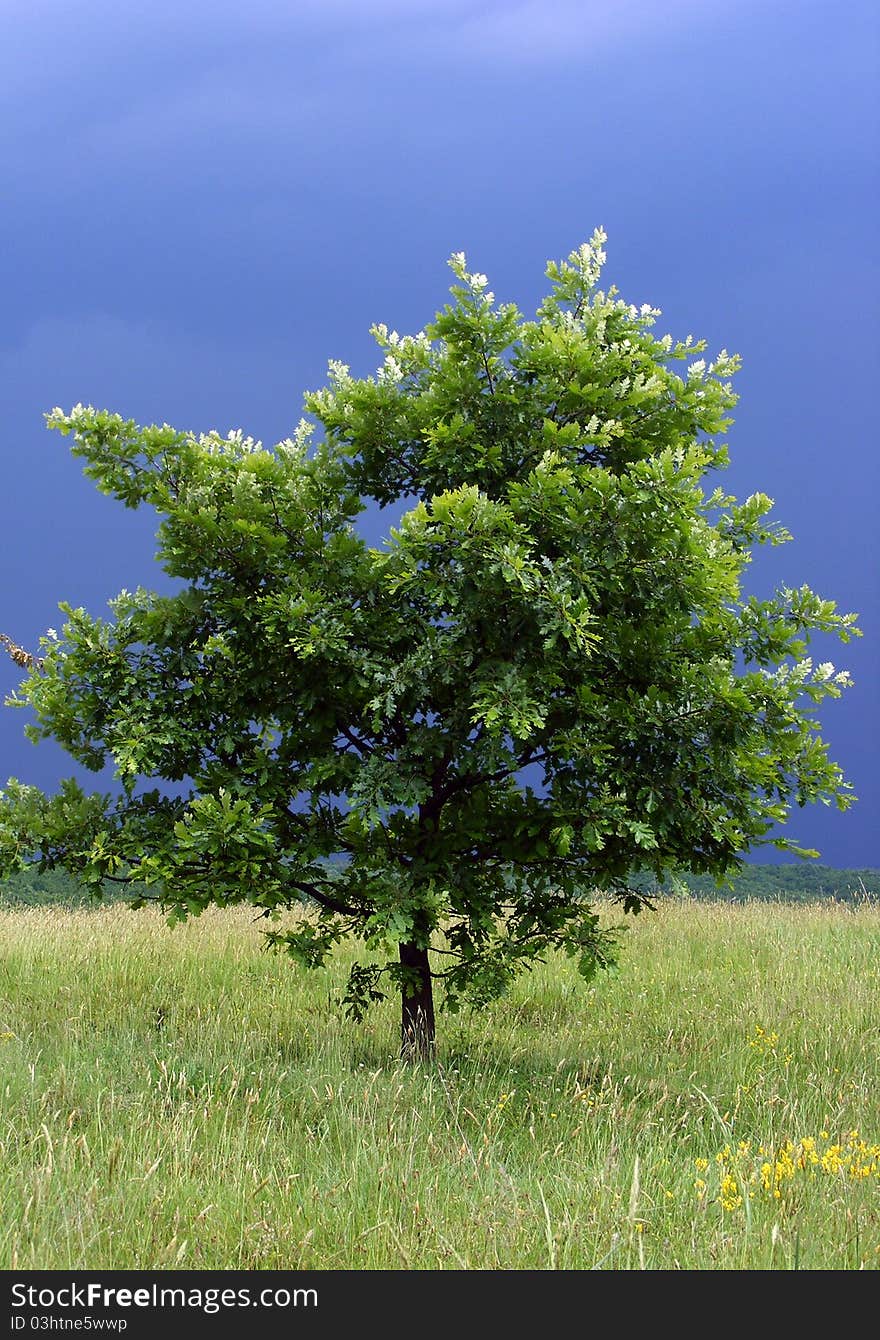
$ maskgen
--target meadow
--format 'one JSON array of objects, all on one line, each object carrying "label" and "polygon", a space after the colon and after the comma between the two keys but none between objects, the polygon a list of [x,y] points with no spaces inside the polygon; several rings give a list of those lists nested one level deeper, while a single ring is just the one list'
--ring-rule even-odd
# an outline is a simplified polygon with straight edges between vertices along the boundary
[{"label": "meadow", "polygon": [[398,1014],[390,1001],[357,1026],[340,1017],[335,1006],[347,959],[310,974],[261,949],[260,925],[246,909],[213,912],[171,931],[153,910],[26,908],[0,909],[0,1269],[836,1269],[880,1269],[880,908],[876,905],[669,902],[629,923],[618,970],[585,986],[562,959],[542,964],[505,999],[478,1013],[439,1016],[439,1055],[435,1066],[406,1068],[396,1059]]}]

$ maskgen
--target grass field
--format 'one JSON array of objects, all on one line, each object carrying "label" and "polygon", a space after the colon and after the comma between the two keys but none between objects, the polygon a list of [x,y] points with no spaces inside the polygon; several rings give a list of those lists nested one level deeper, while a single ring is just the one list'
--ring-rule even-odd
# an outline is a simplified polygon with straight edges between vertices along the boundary
[{"label": "grass field", "polygon": [[396,1062],[397,1012],[389,1003],[358,1027],[338,1018],[332,1005],[346,966],[309,974],[260,951],[261,935],[246,911],[216,912],[172,931],[151,911],[23,909],[0,911],[0,1269],[324,1269],[880,1269],[880,908],[820,904],[799,907],[671,902],[635,921],[625,939],[619,972],[584,988],[567,963],[553,961],[521,981],[511,997],[476,1015],[440,1016],[439,1064],[407,1071]]}]

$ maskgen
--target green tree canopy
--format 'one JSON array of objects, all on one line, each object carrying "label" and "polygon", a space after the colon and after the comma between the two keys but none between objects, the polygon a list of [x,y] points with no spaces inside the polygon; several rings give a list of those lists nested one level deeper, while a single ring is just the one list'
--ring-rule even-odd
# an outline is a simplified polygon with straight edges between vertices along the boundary
[{"label": "green tree canopy", "polygon": [[[588,895],[602,887],[636,910],[643,895],[627,884],[634,869],[727,873],[757,843],[802,850],[777,830],[794,802],[850,803],[849,787],[818,734],[815,707],[850,681],[805,654],[811,633],[855,634],[854,618],[802,586],[761,601],[742,593],[752,547],[786,539],[762,493],[739,502],[705,480],[725,464],[735,356],[702,359],[703,343],[652,334],[658,313],[599,287],[604,235],[546,269],[551,288],[532,321],[494,296],[457,253],[450,302],[419,335],[372,329],[384,357],[377,376],[360,379],[331,361],[327,388],[306,396],[307,421],[271,450],[240,433],[196,435],[81,406],[47,415],[100,489],[132,508],[148,504],[160,514],[159,560],[181,587],[173,595],[122,591],[105,620],[66,605],[64,633],[44,638],[36,660],[8,640],[30,669],[15,699],[32,710],[31,736],[57,739],[78,763],[97,772],[110,762],[121,785],[116,794],[87,794],[72,780],[51,797],[13,779],[0,798],[0,846],[7,871],[33,861],[66,868],[98,886],[107,878],[148,884],[177,917],[244,900],[267,912],[305,904],[293,928],[269,932],[300,964],[318,965],[342,937],[360,937],[366,952],[350,979],[345,1003],[356,1017],[389,981],[401,991],[403,1052],[427,1056],[435,1039],[432,980],[442,979],[447,1005],[498,995],[518,970],[555,946],[574,956],[587,977],[614,952]],[[385,544],[371,546],[356,527],[367,504],[393,505],[399,521]]]}]

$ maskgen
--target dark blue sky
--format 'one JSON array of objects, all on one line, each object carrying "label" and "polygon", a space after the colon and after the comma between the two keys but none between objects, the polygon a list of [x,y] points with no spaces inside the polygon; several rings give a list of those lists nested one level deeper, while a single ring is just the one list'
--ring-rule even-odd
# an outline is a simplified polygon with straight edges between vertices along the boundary
[{"label": "dark blue sky", "polygon": [[[744,356],[726,485],[735,493],[768,492],[796,541],[762,556],[753,569],[753,590],[805,582],[862,616],[864,640],[816,650],[852,672],[857,686],[823,713],[824,732],[862,800],[844,816],[820,807],[796,812],[789,830],[834,865],[880,865],[878,751],[880,743],[880,562],[876,412],[880,341],[878,266],[880,11],[875,0],[504,0],[267,0],[122,4],[115,0],[33,0],[4,10],[0,70],[0,260],[5,316],[0,333],[3,579],[0,630],[33,647],[64,598],[98,612],[119,588],[157,584],[151,519],[97,495],[41,414],[79,401],[192,430],[240,428],[269,442],[287,436],[300,415],[302,391],[322,384],[329,357],[364,375],[379,361],[367,331],[375,320],[404,331],[420,329],[446,297],[448,254],[463,249],[500,297],[531,311],[544,290],[543,268],[604,226],[609,234],[606,276],[631,301],[663,308],[658,330],[699,336]],[[24,741],[22,713],[0,711],[0,771],[49,787],[70,769],[58,749]],[[15,666],[1,662],[0,691],[15,687]]]}]

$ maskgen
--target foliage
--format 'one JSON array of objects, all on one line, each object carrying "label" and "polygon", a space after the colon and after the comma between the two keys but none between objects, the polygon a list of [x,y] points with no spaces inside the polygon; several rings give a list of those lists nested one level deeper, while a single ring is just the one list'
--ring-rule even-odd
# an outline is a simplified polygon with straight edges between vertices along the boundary
[{"label": "foliage", "polygon": [[[408,999],[430,945],[447,1004],[490,999],[554,946],[572,956],[585,978],[613,957],[613,934],[600,926],[586,895],[601,886],[637,910],[634,870],[725,873],[743,852],[765,842],[801,852],[777,827],[795,802],[850,803],[849,788],[816,731],[815,708],[850,680],[805,654],[812,632],[852,636],[855,621],[803,585],[762,601],[743,595],[741,582],[753,545],[785,540],[763,493],[740,502],[704,481],[725,462],[735,356],[702,359],[703,343],[652,334],[657,312],[599,288],[603,232],[561,262],[548,265],[550,292],[529,321],[454,255],[452,299],[425,331],[409,338],[374,327],[385,360],[375,377],[354,379],[345,365],[331,362],[328,387],[305,397],[313,421],[270,451],[241,433],[196,435],[81,406],[48,415],[103,493],[159,512],[159,560],[181,587],[174,595],[122,591],[107,621],[66,605],[62,636],[49,635],[15,699],[33,712],[30,735],[57,739],[88,770],[112,764],[121,793],[90,797],[71,781],[52,798],[11,780],[0,804],[0,845],[7,872],[30,861],[65,867],[98,889],[106,879],[145,883],[180,919],[214,905],[249,901],[268,916],[303,899],[317,911],[305,927],[269,933],[300,962],[316,967],[342,938],[358,936],[379,968],[357,965],[346,998],[357,1014],[390,978]],[[355,518],[371,502],[403,511],[386,544],[372,548],[358,532]]]}]

